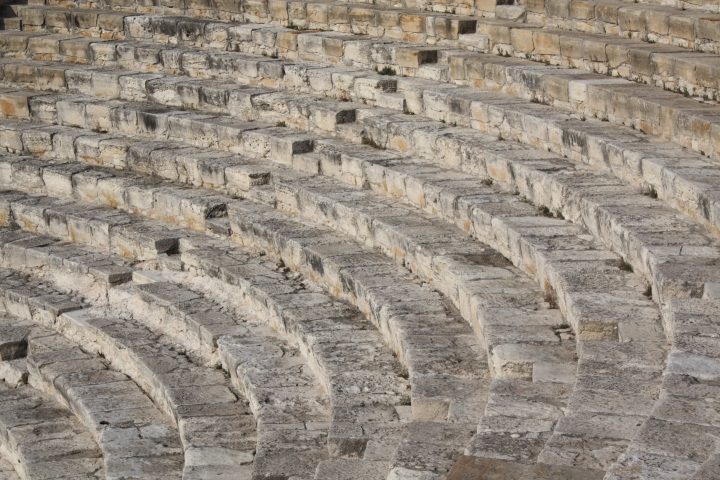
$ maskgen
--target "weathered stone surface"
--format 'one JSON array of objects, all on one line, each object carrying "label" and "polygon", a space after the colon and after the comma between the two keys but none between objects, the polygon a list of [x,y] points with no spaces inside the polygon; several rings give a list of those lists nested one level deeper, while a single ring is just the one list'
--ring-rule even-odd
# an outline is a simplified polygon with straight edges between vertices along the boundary
[{"label": "weathered stone surface", "polygon": [[[32,0],[29,5],[8,7],[0,44],[0,237],[0,303],[11,322],[0,321],[0,376],[11,389],[37,388],[56,397],[87,430],[99,447],[98,458],[42,461],[41,477],[102,464],[107,477],[120,478],[180,478],[224,478],[436,480],[462,478],[705,479],[717,471],[717,300],[720,217],[717,191],[720,136],[717,10],[703,0],[627,5],[608,0],[529,0],[520,5],[461,0],[378,0],[368,3],[255,0],[244,2],[85,0]],[[25,448],[31,460],[58,453],[57,437]]]}]

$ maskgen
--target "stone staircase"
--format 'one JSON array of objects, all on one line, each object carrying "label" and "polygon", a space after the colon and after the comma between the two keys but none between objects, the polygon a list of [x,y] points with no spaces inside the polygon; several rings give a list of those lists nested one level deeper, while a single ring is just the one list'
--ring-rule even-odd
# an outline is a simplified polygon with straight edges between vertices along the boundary
[{"label": "stone staircase", "polygon": [[4,30],[0,31],[0,442],[0,478],[44,478],[322,480],[708,480],[720,476],[720,430],[717,416],[720,296],[720,4],[716,1],[523,0],[516,4],[484,0],[230,1],[29,0],[26,5],[4,4]]}]

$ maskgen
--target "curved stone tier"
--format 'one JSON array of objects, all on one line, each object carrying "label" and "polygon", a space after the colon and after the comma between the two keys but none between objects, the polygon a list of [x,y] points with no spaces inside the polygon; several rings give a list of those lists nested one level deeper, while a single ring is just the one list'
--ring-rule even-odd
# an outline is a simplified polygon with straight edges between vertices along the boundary
[{"label": "curved stone tier", "polygon": [[[246,478],[250,480],[462,480],[472,479],[707,480],[720,474],[717,416],[720,296],[720,8],[715,0],[642,0],[641,4],[601,0],[366,0],[359,1],[33,0],[3,4],[0,48],[0,298],[8,319],[0,318],[0,393],[23,391],[63,405],[63,414],[85,430],[68,435],[91,439],[97,478]],[[2,433],[0,457],[12,462],[32,452]],[[44,479],[23,467],[7,474]]]}]

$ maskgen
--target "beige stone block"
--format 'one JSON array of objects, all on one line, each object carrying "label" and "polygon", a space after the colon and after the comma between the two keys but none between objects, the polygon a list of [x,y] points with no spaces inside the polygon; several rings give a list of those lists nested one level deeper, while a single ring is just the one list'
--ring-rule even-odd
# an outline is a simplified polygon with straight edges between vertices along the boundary
[{"label": "beige stone block", "polygon": [[666,12],[652,9],[645,12],[646,30],[649,33],[654,33],[658,35],[667,35],[669,31],[670,18]]},{"label": "beige stone block", "polygon": [[697,38],[711,40],[716,42],[720,42],[720,16],[716,15],[714,16],[705,16],[698,19],[696,28]]},{"label": "beige stone block", "polygon": [[299,1],[292,1],[288,3],[287,13],[288,17],[288,22],[292,25],[304,25],[307,18],[307,3]]},{"label": "beige stone block", "polygon": [[511,29],[509,26],[489,23],[478,23],[478,32],[487,35],[493,45],[502,44],[511,44]]},{"label": "beige stone block", "polygon": [[329,25],[335,25],[346,24],[350,23],[350,16],[349,11],[347,6],[343,5],[336,5],[332,4],[328,6],[327,20]]},{"label": "beige stone block", "polygon": [[344,41],[342,38],[332,37],[324,37],[322,42],[323,54],[328,57],[333,57],[339,59],[343,56],[343,49]]},{"label": "beige stone block", "polygon": [[596,13],[595,14],[596,3],[591,0],[574,0],[570,2],[569,13],[570,18],[581,20],[588,20],[595,19]]},{"label": "beige stone block", "polygon": [[595,18],[600,21],[611,24],[618,24],[618,13],[619,9],[622,5],[622,3],[598,3],[595,8]]},{"label": "beige stone block", "polygon": [[540,30],[536,30],[533,34],[534,49],[532,53],[540,55],[560,55],[560,35],[556,33]]},{"label": "beige stone block", "polygon": [[548,16],[555,17],[559,17],[565,19],[569,17],[570,13],[570,0],[545,0],[545,9]]},{"label": "beige stone block", "polygon": [[0,113],[7,118],[29,118],[29,105],[28,100],[31,94],[20,92],[10,92],[4,93],[0,96]]},{"label": "beige stone block", "polygon": [[324,3],[318,4],[308,4],[307,9],[307,19],[310,25],[328,25],[328,15],[329,5]]},{"label": "beige stone block", "polygon": [[97,27],[103,30],[115,32],[122,32],[124,27],[124,19],[126,15],[119,13],[108,13],[104,14],[98,14]]},{"label": "beige stone block", "polygon": [[533,31],[530,29],[516,28],[511,30],[511,44],[516,51],[526,53],[534,51],[535,45],[533,35]]},{"label": "beige stone block", "polygon": [[404,47],[395,49],[395,61],[398,66],[403,67],[416,68],[423,64],[430,63],[435,63],[437,60],[437,50],[432,48],[416,47]]},{"label": "beige stone block", "polygon": [[403,32],[410,33],[420,33],[425,32],[425,21],[426,17],[423,15],[415,14],[411,14],[400,14],[400,26]]},{"label": "beige stone block", "polygon": [[537,13],[543,15],[545,14],[546,4],[545,0],[527,0],[523,2],[528,12]]},{"label": "beige stone block", "polygon": [[298,39],[299,33],[292,31],[282,31],[277,34],[276,44],[278,48],[283,51],[298,51]]},{"label": "beige stone block", "polygon": [[353,7],[349,12],[349,22],[353,25],[359,24],[362,25],[375,25],[376,23],[375,19],[376,15],[376,11],[372,8],[358,7]]},{"label": "beige stone block", "polygon": [[691,42],[695,41],[695,19],[693,16],[677,15],[669,17],[669,32],[671,36],[687,40]]},{"label": "beige stone block", "polygon": [[287,22],[289,20],[288,7],[288,2],[285,0],[269,0],[267,9],[269,14],[271,18],[277,21],[283,22]]},{"label": "beige stone block", "polygon": [[565,58],[576,59],[582,59],[584,52],[583,42],[583,38],[578,36],[562,36],[560,39],[560,55]]},{"label": "beige stone block", "polygon": [[623,32],[637,32],[641,33],[645,32],[645,20],[644,11],[648,8],[644,6],[631,5],[629,6],[620,8],[618,11],[618,25]]}]

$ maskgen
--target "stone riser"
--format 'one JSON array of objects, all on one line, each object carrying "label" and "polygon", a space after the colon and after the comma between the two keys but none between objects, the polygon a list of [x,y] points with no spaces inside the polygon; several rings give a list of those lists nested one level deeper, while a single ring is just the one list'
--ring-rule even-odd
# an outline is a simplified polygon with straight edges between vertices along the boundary
[{"label": "stone riser", "polygon": [[[638,40],[605,37],[601,35],[587,34],[582,39],[575,33],[501,21],[477,20],[477,34],[462,36],[451,46],[515,56],[562,66],[568,66],[602,74],[609,74],[693,95],[717,99],[720,86],[717,82],[720,63],[717,56],[698,54],[685,57],[686,49],[665,45],[651,45]],[[117,20],[107,21],[98,34],[98,20],[81,21],[72,19],[63,9],[46,11],[30,6],[19,13],[28,17],[22,27],[29,31],[42,31],[46,24],[51,31],[62,32],[74,31],[101,35],[106,37],[127,35],[132,38],[146,38],[147,32],[142,32],[152,17],[128,16],[125,30],[116,25]],[[421,53],[420,57],[415,56],[408,68],[417,68],[423,63],[433,63],[438,56],[436,48],[415,46]],[[209,21],[187,19],[184,23],[183,35],[189,40],[202,32]],[[283,33],[285,47],[291,47],[309,36],[302,31],[290,30]],[[325,23],[309,24],[308,28],[334,29],[335,23],[325,19]],[[216,24],[212,26],[214,38],[221,38],[223,29],[233,24]],[[385,34],[364,28],[351,31],[374,36]],[[337,32],[338,36],[333,43],[337,44],[343,37],[342,32]],[[166,21],[177,22],[177,17],[166,17]],[[262,19],[246,18],[251,21],[262,21]],[[331,45],[332,50],[337,52],[337,45]],[[168,33],[167,26],[158,27]],[[107,14],[120,17],[123,13]],[[87,28],[75,26],[87,24]],[[417,39],[404,38],[413,42]]]},{"label": "stone riser", "polygon": [[[429,114],[444,121],[471,125],[484,131],[523,141],[542,148],[548,148],[575,159],[603,168],[611,168],[615,174],[639,185],[647,186],[675,207],[706,223],[711,228],[715,230],[718,216],[710,186],[699,184],[693,172],[702,170],[702,175],[712,175],[716,168],[712,163],[697,155],[682,151],[668,144],[646,144],[646,139],[623,129],[606,133],[608,127],[604,124],[578,121],[563,115],[552,114],[548,129],[549,109],[538,105],[523,105],[513,101],[502,102],[502,97],[495,98],[486,94],[487,101],[470,92],[447,90],[437,91],[432,84],[416,84],[400,79],[395,87],[391,87],[392,79],[388,79],[388,88],[397,88],[401,94],[398,108],[409,108],[411,112]],[[346,95],[379,105],[394,107],[392,101],[399,98],[396,94],[383,95],[366,93],[371,85],[360,82]],[[328,80],[312,76],[307,79],[289,79],[297,89],[297,83],[310,81],[323,86],[314,88],[312,93],[322,93]],[[697,126],[697,131],[712,132],[711,127],[693,123],[688,120],[680,124]],[[695,147],[712,152],[712,146],[706,142],[695,142]],[[683,163],[677,167],[666,159],[679,157],[683,158]],[[466,107],[459,112],[450,110],[459,104]],[[261,75],[257,81],[277,82]],[[618,135],[629,139],[624,142],[616,141]],[[526,111],[520,116],[517,111],[521,106]],[[428,97],[420,104],[414,99]],[[197,74],[199,68],[185,73]],[[648,116],[655,110],[649,109]],[[621,113],[620,118],[627,116]]]},{"label": "stone riser", "polygon": [[[610,168],[619,176],[639,185],[648,186],[658,195],[680,210],[703,222],[711,229],[716,229],[717,216],[712,186],[699,183],[696,172],[701,172],[702,176],[712,175],[716,168],[711,162],[667,144],[645,145],[646,139],[629,131],[606,132],[608,127],[604,124],[578,121],[566,116],[553,114],[548,130],[547,117],[549,110],[538,105],[528,105],[522,116],[515,111],[521,106],[511,101],[507,106],[486,100],[478,100],[475,94],[449,90],[437,92],[431,84],[414,85],[402,79],[397,87],[391,87],[392,79],[386,88],[400,88],[402,94],[373,95],[377,98],[369,98],[364,83],[359,83],[355,90],[358,99],[397,108],[408,108],[417,113],[426,113],[446,121],[469,124],[476,128],[493,133],[500,132],[503,136],[520,140],[543,148],[547,148],[602,168]],[[691,117],[680,122],[698,131],[712,132],[711,125],[690,122]],[[467,112],[459,113],[449,109],[458,103],[465,104]],[[696,148],[712,150],[708,143],[691,141]],[[417,104],[415,97],[424,93],[427,97],[426,104]],[[668,159],[681,157],[683,163],[677,166]],[[629,141],[618,143],[615,135],[625,136]],[[271,78],[265,80],[262,76],[260,81],[277,82]],[[654,111],[648,103],[648,116]],[[625,113],[620,113],[620,118],[626,117]],[[601,96],[592,91],[593,97]],[[353,97],[352,89],[347,96]]]},{"label": "stone riser", "polygon": [[[69,311],[76,311],[83,306],[72,298],[11,270],[3,269],[0,296],[3,310],[14,316],[2,320],[12,328],[2,330],[2,342],[11,341],[6,335],[18,335],[18,327],[26,330],[21,339],[25,347],[21,354],[27,356],[26,368],[30,371],[29,380],[30,384],[46,393],[71,410],[85,426],[102,448],[99,466],[93,467],[91,472],[103,467],[107,476],[130,477],[155,474],[164,479],[180,479],[183,463],[183,451],[178,432],[137,385],[118,372],[109,370],[106,363],[53,332],[52,328],[57,316]],[[54,478],[74,472],[81,474],[77,468],[83,466],[82,455],[78,463],[54,464],[55,471],[50,471],[51,465],[22,478]],[[43,245],[42,239],[18,232],[3,230],[3,242],[16,240],[17,245]],[[7,244],[3,243],[3,265],[16,262],[20,253],[17,249],[6,249]],[[123,398],[125,410],[114,413],[114,398]],[[65,438],[66,446],[73,448],[73,438]]]},{"label": "stone riser", "polygon": [[[245,279],[233,286],[234,273],[206,244],[212,236],[225,236],[251,250],[260,248],[306,278],[355,304],[375,325],[410,370],[413,423],[402,434],[401,447],[382,459],[333,459],[319,463],[316,480],[368,473],[381,479],[390,459],[393,476],[450,469],[449,455],[470,440],[467,429],[479,420],[478,432],[465,451],[473,456],[589,468],[587,479],[606,471],[613,480],[623,479],[632,472],[654,480],[670,469],[695,479],[713,468],[715,428],[712,419],[696,414],[713,391],[706,382],[715,379],[712,348],[699,337],[698,325],[712,333],[717,296],[717,240],[652,197],[658,196],[714,229],[713,163],[669,144],[649,143],[629,130],[580,120],[543,106],[437,82],[469,82],[642,128],[712,156],[713,109],[667,94],[645,100],[651,89],[543,67],[534,70],[530,63],[439,48],[272,27],[234,26],[225,40],[222,25],[194,21],[154,22],[127,18],[127,27],[159,32],[155,42],[199,42],[203,49],[180,61],[179,52],[163,52],[162,63],[151,59],[157,46],[114,45],[88,40],[37,39],[35,58],[79,62],[120,62],[125,68],[231,80],[238,65],[249,88],[120,72],[65,71],[32,64],[8,67],[6,80],[42,89],[75,90],[125,100],[104,102],[88,97],[38,96],[34,93],[1,91],[4,108],[10,116],[79,127],[79,137],[66,128],[44,127],[23,133],[21,123],[5,122],[1,143],[18,152],[128,169],[247,198],[241,202],[207,191],[182,189],[83,169],[27,157],[3,160],[4,183],[48,195],[81,200],[78,204],[6,194],[3,215],[24,225],[132,258],[189,270],[218,302],[253,288]],[[713,67],[712,58],[675,49],[590,35],[580,36],[514,23],[478,20],[479,30],[502,42],[491,47],[522,50],[531,38],[533,58],[562,62],[599,42],[611,42],[609,54],[634,55],[624,75],[649,74],[646,59],[691,67],[679,75],[686,80]],[[577,370],[548,368],[536,359],[527,367],[506,345],[543,344],[547,323],[536,329],[495,323],[500,314],[481,302],[505,301],[517,294],[536,304],[557,304],[579,337]],[[497,278],[480,286],[465,276],[479,273],[475,258],[486,254],[459,232],[468,231],[538,281],[538,286],[488,296],[487,288],[510,288]],[[437,328],[463,325],[463,331],[433,341],[432,354],[406,321],[408,313],[444,318]],[[335,403],[328,443],[341,455],[355,449]],[[227,49],[300,60],[298,67],[270,58],[251,64],[246,56],[218,52]],[[399,262],[443,293],[418,289],[413,278],[395,274]],[[364,69],[389,65],[414,79],[361,74]],[[496,378],[488,387],[483,363],[461,363],[485,350]],[[120,209],[207,234],[198,235],[120,214]],[[481,345],[458,316],[441,304],[451,299],[481,337]],[[575,382],[572,390],[543,390],[543,382],[528,382],[549,375],[551,385]],[[175,309],[165,317],[179,329],[194,322]],[[622,180],[580,167],[558,155],[610,170]],[[317,372],[327,368],[304,342],[300,347]],[[91,129],[153,140],[146,142],[88,134]],[[302,65],[317,58],[330,63],[356,62],[354,68]],[[96,221],[81,204],[112,207]],[[429,426],[417,419],[460,419],[459,425]],[[376,430],[369,436],[396,445],[399,437]],[[509,463],[500,471],[547,475]],[[660,110],[666,119],[658,131],[648,123]],[[556,152],[557,156],[508,142],[507,138]],[[224,65],[206,72],[212,50]],[[212,356],[211,339],[189,335],[188,342],[203,342]],[[90,34],[99,34],[97,18],[81,28]],[[309,92],[344,101],[326,102],[297,92]],[[624,102],[644,112],[636,121],[630,109],[616,106]],[[666,365],[664,332],[673,344]],[[366,97],[371,108],[344,102]],[[99,286],[97,299],[107,297],[107,285]],[[649,294],[665,307],[661,317]],[[410,117],[396,111],[420,113],[430,118]],[[372,257],[362,244],[384,252]],[[688,387],[687,376],[697,379],[699,388]],[[622,181],[647,188],[647,196]],[[277,8],[263,21],[284,15]],[[232,152],[252,152],[248,160]],[[262,0],[250,8],[262,13]],[[366,190],[336,185],[337,180]],[[448,340],[453,352],[439,349]],[[449,368],[458,353],[463,361]],[[152,101],[143,106],[126,101]],[[474,128],[448,127],[447,122]]]},{"label": "stone riser", "polygon": [[[163,414],[128,376],[109,369],[101,359],[80,351],[78,346],[50,330],[33,334],[29,342],[28,367],[30,371],[30,384],[43,391],[69,407],[95,437],[102,449],[106,477],[118,477],[144,475],[158,475],[167,480],[182,478],[183,450],[177,430]],[[122,399],[125,408],[115,412],[115,399]]]},{"label": "stone riser", "polygon": [[[505,364],[505,371],[499,370],[497,374],[508,375],[524,375],[523,371],[527,368],[523,364],[528,360],[522,360],[519,364],[517,360],[513,360],[513,355],[517,355],[518,352],[512,351],[510,344],[497,349],[496,357],[498,360],[496,364],[501,365]],[[508,327],[500,325],[496,327],[491,325],[488,327],[488,335],[492,338],[497,338],[501,340],[503,336],[497,337],[495,336]],[[553,321],[551,317],[546,318],[551,324],[558,325],[558,321]],[[571,371],[574,371],[574,367],[568,370],[568,378],[572,379]],[[539,349],[536,354],[543,355],[547,355],[551,352],[543,353]],[[539,373],[535,376],[538,381],[543,380]],[[542,320],[542,312],[539,312],[538,320]],[[513,314],[512,312],[508,312],[508,321]],[[502,359],[507,355],[511,355],[506,360]],[[495,314],[499,314],[499,310],[495,309]],[[491,315],[485,315],[486,318],[491,318]],[[120,160],[119,159],[119,164],[126,163]],[[326,265],[327,270],[331,268],[329,265]],[[543,364],[543,369],[545,369],[547,365]],[[165,213],[165,218],[170,217]],[[524,314],[525,316],[529,315],[529,312]],[[528,373],[532,376],[532,370]],[[556,380],[563,377],[556,377]],[[498,333],[493,333],[497,329]],[[528,335],[530,335],[530,330],[528,330]],[[520,370],[515,371],[518,367]],[[158,174],[162,172],[154,172]],[[512,362],[516,362],[514,366]],[[504,363],[509,361],[511,363]],[[152,164],[148,164],[149,167]],[[551,334],[553,338],[555,337]]]},{"label": "stone riser", "polygon": [[[0,416],[0,454],[15,467],[15,477],[24,480],[39,478],[57,478],[57,469],[63,469],[66,474],[86,478],[96,478],[96,472],[101,471],[103,467],[102,455],[93,438],[66,409],[49,397],[25,385],[15,388],[10,387],[4,382],[0,382],[0,397],[4,407]],[[35,428],[27,428],[28,423]]]},{"label": "stone riser", "polygon": [[[191,351],[198,353],[209,363],[219,362],[221,355],[236,383],[250,400],[258,424],[257,441],[260,447],[254,458],[254,471],[256,475],[284,475],[291,464],[293,474],[312,479],[318,462],[327,457],[325,445],[329,420],[327,401],[312,376],[305,378],[306,385],[298,385],[283,391],[281,387],[264,385],[268,380],[254,370],[259,365],[241,361],[247,350],[255,352],[254,361],[263,363],[279,377],[292,377],[298,366],[302,365],[302,358],[290,362],[289,355],[294,349],[273,336],[269,330],[237,320],[241,315],[230,316],[198,295],[166,283],[153,282],[149,284],[111,289],[108,301],[118,311],[126,311],[145,323],[175,339]],[[41,237],[31,244],[31,237],[23,241],[3,244],[3,266],[28,270],[37,275],[41,267],[52,282],[61,286],[63,290],[75,290],[81,284],[82,268],[65,263],[49,249],[49,253],[44,251]],[[180,425],[185,441],[192,435],[209,429],[219,436],[229,436],[219,425],[193,414],[193,418]],[[267,448],[267,444],[278,437],[278,430],[290,432],[298,428],[298,422],[316,435],[311,438],[281,436],[285,448]],[[194,450],[185,455],[222,455],[223,448],[198,438]],[[237,478],[235,469],[216,469],[217,474],[227,478]],[[219,416],[221,423],[234,423],[230,408]],[[256,422],[251,417],[247,416],[240,422],[250,433]],[[279,400],[269,403],[266,397],[269,393],[292,402],[288,405]],[[78,262],[90,261],[87,248],[84,257],[78,255],[84,250],[75,247]],[[218,341],[222,337],[225,349],[217,350]],[[196,467],[191,475],[200,475],[203,471]],[[285,358],[273,359],[271,353],[279,354]],[[254,435],[245,440],[254,446]],[[213,376],[199,376],[206,382]],[[264,346],[265,350],[257,351],[257,344]],[[261,356],[260,352],[267,352],[266,358]]]},{"label": "stone riser", "polygon": [[524,0],[519,2],[526,7],[527,21],[530,23],[583,32],[603,33],[631,38],[637,38],[653,43],[670,44],[705,52],[720,53],[720,30],[718,30],[720,16],[700,11],[688,11],[666,7],[619,3],[605,0],[590,2],[579,0],[572,1],[542,0]]},{"label": "stone riser", "polygon": [[[529,0],[522,2],[524,13],[519,19],[532,24],[575,31],[614,35],[630,38],[637,38],[653,43],[669,44],[704,52],[720,53],[720,32],[717,27],[720,16],[665,7],[652,7],[603,2]],[[141,13],[200,16],[220,20],[242,20],[245,16],[251,21],[275,20],[284,25],[291,23],[297,25],[327,27],[328,22],[340,30],[351,31],[366,25],[381,29],[385,35],[400,39],[413,39],[417,41],[456,39],[458,28],[438,32],[435,27],[439,20],[426,20],[423,25],[421,12],[429,10],[420,8],[419,12],[408,10],[405,14],[393,12],[382,5],[369,4],[350,6],[334,5],[330,8],[320,3],[304,2],[309,5],[304,8],[297,8],[302,2],[294,2],[290,12],[284,2],[275,2],[272,8],[277,12],[271,17],[264,7],[255,12],[242,13],[217,9],[208,9],[206,5],[176,4],[164,8],[130,2],[61,1],[31,0],[30,4],[79,8],[114,9]],[[487,17],[495,16],[494,4],[474,11],[465,10],[465,14]],[[468,18],[465,22],[475,30],[475,20]],[[454,33],[452,36],[437,36],[441,32]],[[413,5],[408,8],[422,7]]]}]

